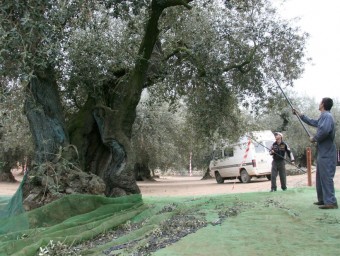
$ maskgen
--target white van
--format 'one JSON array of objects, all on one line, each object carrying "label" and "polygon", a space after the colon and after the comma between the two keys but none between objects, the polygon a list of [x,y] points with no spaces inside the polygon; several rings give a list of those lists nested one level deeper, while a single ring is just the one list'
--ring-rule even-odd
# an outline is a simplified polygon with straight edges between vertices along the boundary
[{"label": "white van", "polygon": [[217,183],[224,183],[224,180],[237,179],[244,183],[249,183],[253,176],[259,178],[266,177],[269,181],[271,178],[271,170],[272,156],[268,153],[275,140],[274,134],[269,130],[263,131],[255,131],[247,134],[239,139],[237,143],[229,145],[225,145],[221,150],[214,151],[214,158],[210,163],[209,167],[211,176],[216,178]]}]

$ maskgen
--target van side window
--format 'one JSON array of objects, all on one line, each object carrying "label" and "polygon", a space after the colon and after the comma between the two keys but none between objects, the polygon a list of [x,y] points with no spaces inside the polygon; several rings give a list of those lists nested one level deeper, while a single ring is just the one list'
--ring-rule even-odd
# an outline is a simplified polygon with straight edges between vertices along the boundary
[{"label": "van side window", "polygon": [[221,159],[222,158],[221,153],[221,149],[217,149],[219,150],[214,150],[213,153],[213,158],[214,160]]},{"label": "van side window", "polygon": [[266,146],[267,151],[270,151],[271,147],[272,149],[273,141],[264,141],[264,145]]},{"label": "van side window", "polygon": [[260,143],[255,143],[255,149],[256,153],[264,153],[270,150],[273,143],[272,141],[264,141]]},{"label": "van side window", "polygon": [[224,149],[224,157],[233,157],[234,155],[234,149],[232,147],[228,147]]}]

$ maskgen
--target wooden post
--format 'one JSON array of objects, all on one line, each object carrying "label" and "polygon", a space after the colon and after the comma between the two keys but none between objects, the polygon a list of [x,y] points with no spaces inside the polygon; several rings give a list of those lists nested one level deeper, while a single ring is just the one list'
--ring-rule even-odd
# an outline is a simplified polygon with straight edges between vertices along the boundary
[{"label": "wooden post", "polygon": [[306,150],[307,167],[307,178],[308,178],[307,182],[308,186],[312,186],[311,169],[312,163],[311,148],[309,147],[307,147]]},{"label": "wooden post", "polygon": [[192,176],[192,152],[190,152],[189,157],[189,175]]}]

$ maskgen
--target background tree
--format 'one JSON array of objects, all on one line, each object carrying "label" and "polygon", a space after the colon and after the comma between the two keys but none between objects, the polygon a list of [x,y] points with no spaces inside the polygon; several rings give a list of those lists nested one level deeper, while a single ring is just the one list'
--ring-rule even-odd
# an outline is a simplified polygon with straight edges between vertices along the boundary
[{"label": "background tree", "polygon": [[150,179],[150,173],[154,173],[155,169],[167,170],[182,167],[182,155],[178,152],[180,149],[176,147],[176,142],[178,141],[181,131],[179,116],[170,112],[165,104],[160,104],[154,105],[149,98],[141,101],[136,112],[138,113],[134,126],[134,135],[132,138],[132,143],[133,147],[136,152],[136,164],[139,168],[137,174],[139,180]]},{"label": "background tree", "polygon": [[19,164],[24,168],[28,161],[31,157],[33,152],[33,146],[30,134],[27,120],[22,111],[23,93],[19,84],[17,81],[9,81],[3,78],[0,82],[0,160],[0,181],[14,182],[16,181],[11,171],[15,167]]},{"label": "background tree", "polygon": [[197,136],[196,129],[192,125],[188,117],[188,112],[183,103],[175,109],[169,109],[169,105],[164,103],[160,105],[149,96],[145,96],[138,106],[137,111],[137,117],[134,126],[134,130],[132,139],[133,147],[136,152],[136,163],[138,167],[138,180],[150,179],[150,173],[157,169],[163,173],[170,170],[174,170],[178,173],[185,174],[189,174],[190,168],[190,164],[192,169],[198,169],[207,168],[209,161],[209,155],[211,152],[211,143],[210,139]]},{"label": "background tree", "polygon": [[[336,125],[336,134],[335,141],[338,151],[340,151],[340,138],[339,134],[340,120],[340,102],[339,98],[333,98],[334,102],[334,105],[331,111],[334,117]],[[339,157],[338,160],[338,164],[340,164],[340,159]],[[338,156],[340,157],[340,155]],[[339,152],[338,153],[339,155]]]}]

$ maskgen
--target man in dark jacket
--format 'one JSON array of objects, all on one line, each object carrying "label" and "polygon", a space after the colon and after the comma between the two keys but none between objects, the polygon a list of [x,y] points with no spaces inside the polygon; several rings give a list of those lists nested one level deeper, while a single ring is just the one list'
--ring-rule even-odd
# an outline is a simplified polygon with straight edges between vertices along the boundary
[{"label": "man in dark jacket", "polygon": [[318,205],[320,209],[337,209],[338,207],[337,200],[335,196],[334,181],[334,177],[336,169],[337,156],[336,147],[334,142],[335,136],[335,125],[333,117],[330,111],[333,105],[333,100],[330,98],[323,98],[319,106],[321,114],[318,120],[311,119],[305,115],[299,113],[297,110],[293,109],[293,113],[297,115],[307,124],[317,128],[316,136],[310,136],[310,141],[317,144],[317,159],[316,182],[317,197],[318,201],[313,204]]},{"label": "man in dark jacket", "polygon": [[288,145],[284,142],[283,141],[283,136],[281,133],[277,132],[275,133],[274,133],[276,141],[273,144],[270,153],[273,157],[271,173],[271,188],[270,192],[274,192],[277,190],[276,179],[278,174],[279,174],[281,185],[282,190],[284,191],[287,189],[286,180],[285,157],[286,152],[292,162],[294,165],[294,157]]}]

